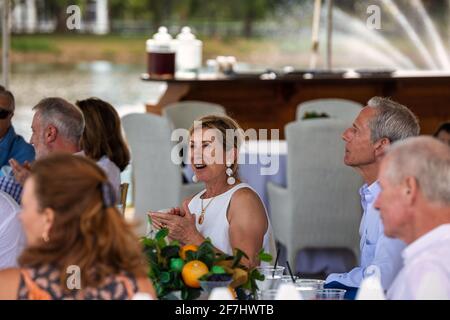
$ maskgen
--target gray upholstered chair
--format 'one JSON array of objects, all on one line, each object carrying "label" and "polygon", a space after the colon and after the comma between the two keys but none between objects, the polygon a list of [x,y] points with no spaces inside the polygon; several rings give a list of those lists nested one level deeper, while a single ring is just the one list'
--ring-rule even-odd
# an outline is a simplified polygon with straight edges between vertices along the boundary
[{"label": "gray upholstered chair", "polygon": [[226,113],[224,107],[218,104],[208,102],[196,101],[183,101],[166,105],[162,110],[162,115],[168,119],[172,123],[174,128],[180,128],[189,129],[192,125],[195,120],[203,116],[208,115],[214,114],[219,115],[225,115]]},{"label": "gray upholstered chair", "polygon": [[198,192],[203,188],[203,184],[199,183],[195,184],[183,184],[182,179],[182,170],[180,165],[173,161],[172,157],[176,158],[178,154],[174,149],[175,143],[171,141],[171,127],[167,119],[153,114],[146,113],[142,114],[130,114],[123,117],[122,121],[125,132],[131,151],[132,161],[131,160],[134,185],[134,195],[135,217],[140,223],[139,234],[145,234],[147,218],[146,213],[150,210],[157,210],[164,209],[181,205],[183,199]]},{"label": "gray upholstered chair", "polygon": [[340,120],[332,119],[315,119],[307,121],[298,121],[288,124],[285,129],[288,146],[287,179],[287,189],[271,183],[268,184],[268,191],[271,216],[275,236],[287,249],[288,260],[295,269],[295,258],[298,250],[306,248],[349,248],[359,257],[359,239],[358,230],[361,217],[361,208],[358,190],[363,182],[357,173],[343,164],[344,144],[340,136],[346,127],[346,123]]},{"label": "gray upholstered chair", "polygon": [[306,112],[314,112],[323,113],[329,114],[330,118],[341,119],[345,121],[347,125],[351,125],[353,121],[357,116],[361,110],[363,106],[356,102],[348,100],[342,99],[318,99],[304,102],[298,105],[296,115],[296,120],[302,120]]}]

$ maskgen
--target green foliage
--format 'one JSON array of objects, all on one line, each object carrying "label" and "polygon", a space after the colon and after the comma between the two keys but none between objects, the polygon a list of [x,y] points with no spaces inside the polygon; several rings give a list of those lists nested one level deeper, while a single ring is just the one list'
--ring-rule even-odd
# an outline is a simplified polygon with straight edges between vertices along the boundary
[{"label": "green foliage", "polygon": [[329,118],[329,115],[326,113],[320,113],[313,111],[309,112],[307,112],[303,115],[302,119],[308,119],[325,118]]},{"label": "green foliage", "polygon": [[270,263],[271,262],[273,257],[271,257],[273,256],[267,253],[266,254],[262,248],[261,251],[258,253],[258,257],[260,261],[266,262]]},{"label": "green foliage", "polygon": [[[148,276],[153,282],[157,294],[160,299],[166,299],[173,297],[173,293],[178,291],[181,292],[181,299],[188,300],[198,298],[202,292],[202,288],[193,288],[189,287],[183,282],[182,275],[182,271],[185,264],[190,261],[197,260],[202,261],[208,268],[209,272],[199,280],[210,280],[210,277],[215,278],[219,278],[224,281],[228,281],[233,280],[233,282],[229,285],[236,289],[245,289],[250,293],[254,294],[257,288],[256,280],[264,279],[264,276],[259,273],[257,269],[249,269],[242,265],[241,261],[243,257],[247,257],[245,253],[237,248],[234,256],[216,252],[209,238],[198,247],[197,251],[185,251],[186,260],[183,260],[180,256],[181,245],[175,241],[169,243],[167,239],[168,233],[168,229],[162,229],[156,233],[155,238],[142,238],[141,240],[149,265]],[[273,258],[262,250],[258,256],[261,261],[269,261]]]},{"label": "green foliage", "polygon": [[43,37],[31,36],[14,36],[11,40],[11,49],[18,52],[51,52],[56,53],[59,51],[54,44],[50,40]]},{"label": "green foliage", "polygon": [[219,266],[216,265],[211,268],[211,272],[214,274],[225,274],[226,272],[224,268],[220,266]]}]

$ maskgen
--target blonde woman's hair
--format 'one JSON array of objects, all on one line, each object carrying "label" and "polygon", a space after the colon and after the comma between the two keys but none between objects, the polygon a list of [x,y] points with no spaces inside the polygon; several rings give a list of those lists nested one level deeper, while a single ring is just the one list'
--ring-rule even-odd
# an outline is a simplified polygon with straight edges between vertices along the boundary
[{"label": "blonde woman's hair", "polygon": [[[235,147],[236,151],[236,159],[238,155],[240,147],[243,141],[244,133],[243,135],[243,130],[240,126],[235,120],[230,117],[222,115],[208,115],[200,118],[196,120],[189,130],[189,134],[192,135],[195,129],[215,129],[219,131],[222,135],[222,141],[223,149],[225,152],[230,150]],[[237,160],[232,165],[233,172],[237,172],[238,167]]]}]

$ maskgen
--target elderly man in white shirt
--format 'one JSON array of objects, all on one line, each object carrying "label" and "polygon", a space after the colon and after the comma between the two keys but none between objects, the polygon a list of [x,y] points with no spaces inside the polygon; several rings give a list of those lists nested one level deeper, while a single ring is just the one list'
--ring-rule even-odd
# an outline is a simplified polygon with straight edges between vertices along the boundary
[{"label": "elderly man in white shirt", "polygon": [[388,291],[387,298],[392,299],[450,299],[450,147],[430,137],[419,137],[408,139],[393,146],[381,164],[379,176],[381,191],[375,205],[380,210],[386,236],[403,240],[407,245],[402,254],[404,265]]},{"label": "elderly man in white shirt", "polygon": [[25,237],[18,216],[20,209],[19,205],[15,201],[14,199],[4,192],[0,190],[0,270],[17,266],[17,259],[21,252],[25,244]]}]

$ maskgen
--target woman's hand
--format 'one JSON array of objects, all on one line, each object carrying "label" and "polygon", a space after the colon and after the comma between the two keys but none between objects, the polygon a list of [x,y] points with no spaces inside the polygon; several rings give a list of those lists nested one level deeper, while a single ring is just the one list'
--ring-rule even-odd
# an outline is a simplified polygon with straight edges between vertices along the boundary
[{"label": "woman's hand", "polygon": [[172,239],[177,240],[184,244],[191,244],[200,245],[204,240],[203,236],[197,230],[195,222],[196,216],[190,213],[187,203],[183,203],[183,210],[176,208],[170,210],[169,213],[149,212],[153,224],[157,229],[166,228],[169,230],[169,237]]}]

